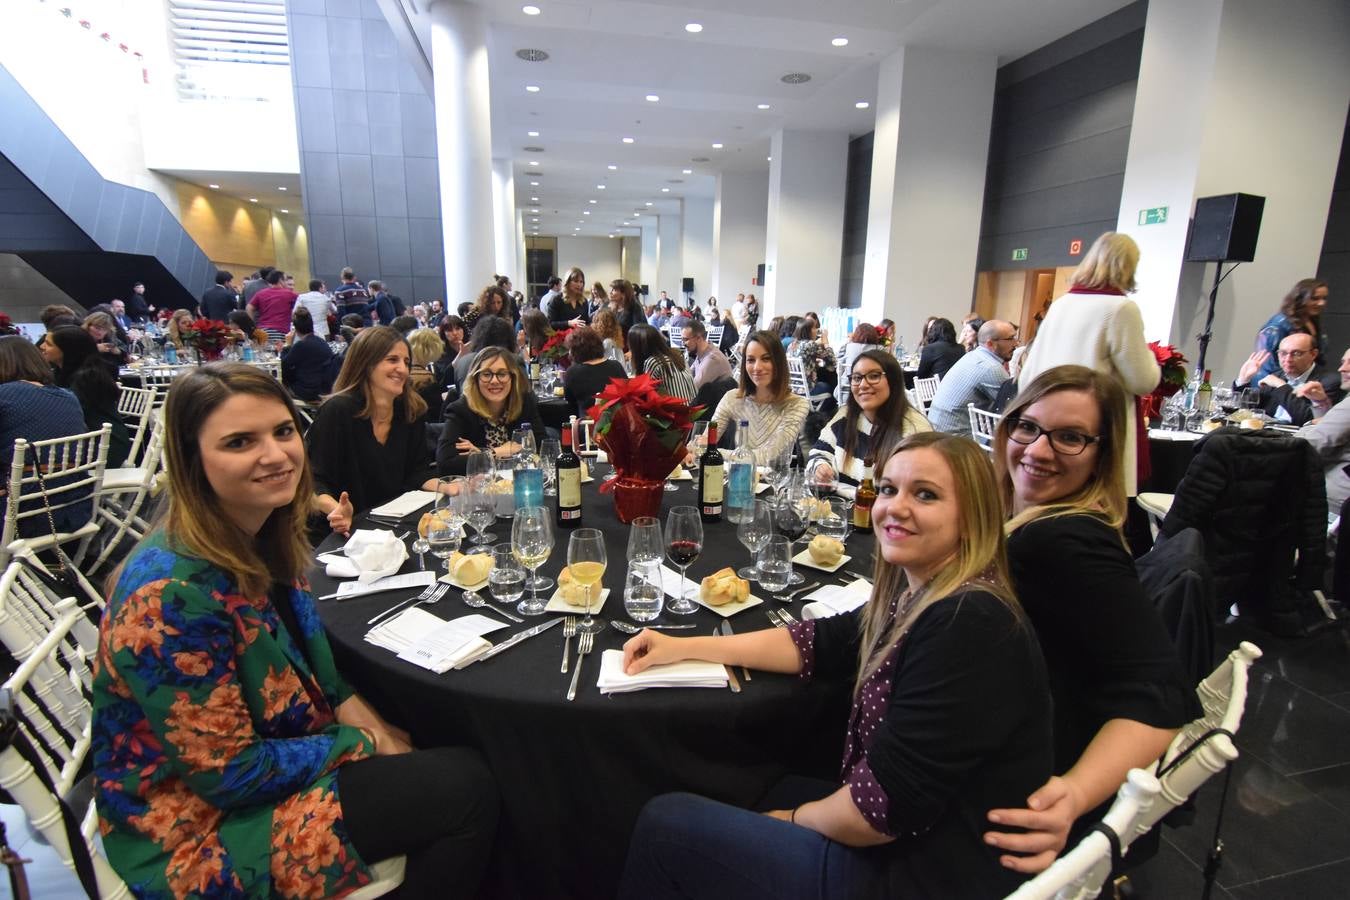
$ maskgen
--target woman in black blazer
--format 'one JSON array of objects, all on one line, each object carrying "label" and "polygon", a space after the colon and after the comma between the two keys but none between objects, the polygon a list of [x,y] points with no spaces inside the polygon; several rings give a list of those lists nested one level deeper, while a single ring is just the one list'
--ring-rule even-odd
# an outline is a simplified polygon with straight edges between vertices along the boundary
[{"label": "woman in black blazer", "polygon": [[952,322],[944,318],[936,318],[929,326],[925,336],[926,342],[922,348],[916,378],[944,377],[951,367],[964,356],[965,351],[956,341],[956,331]]},{"label": "woman in black blazer", "polygon": [[520,367],[510,352],[500,347],[486,347],[477,356],[463,386],[461,397],[446,407],[444,425],[437,449],[437,469],[442,476],[466,474],[466,455],[486,449],[491,449],[499,460],[514,455],[521,448],[512,438],[515,429],[525,422],[530,423],[538,441],[543,440],[544,426],[534,394],[529,390]]}]

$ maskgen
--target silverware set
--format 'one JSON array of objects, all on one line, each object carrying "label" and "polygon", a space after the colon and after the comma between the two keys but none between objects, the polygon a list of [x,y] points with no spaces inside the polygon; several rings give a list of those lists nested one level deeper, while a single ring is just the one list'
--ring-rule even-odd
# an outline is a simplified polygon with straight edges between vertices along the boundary
[{"label": "silverware set", "polygon": [[795,624],[799,621],[790,613],[785,610],[779,610],[769,609],[765,611],[766,616],[774,627],[780,628]]},{"label": "silverware set", "polygon": [[662,630],[682,630],[695,628],[695,624],[652,624],[636,625],[620,620],[610,620],[610,625],[620,632],[631,635],[639,634],[643,629]]},{"label": "silverware set", "polygon": [[372,618],[366,624],[373,626],[381,623],[386,619],[410,606],[429,605],[437,603],[448,593],[450,585],[443,583],[434,582],[425,588],[421,594],[398,603]]},{"label": "silverware set", "polygon": [[566,696],[567,702],[575,699],[579,677],[585,657],[592,651],[594,643],[594,633],[588,632],[581,632],[578,637],[578,655],[570,684]]},{"label": "silverware set", "polygon": [[486,608],[514,622],[523,624],[524,620],[495,604],[486,600],[479,592],[472,590],[464,590],[463,595],[463,600],[467,606],[474,608]]}]

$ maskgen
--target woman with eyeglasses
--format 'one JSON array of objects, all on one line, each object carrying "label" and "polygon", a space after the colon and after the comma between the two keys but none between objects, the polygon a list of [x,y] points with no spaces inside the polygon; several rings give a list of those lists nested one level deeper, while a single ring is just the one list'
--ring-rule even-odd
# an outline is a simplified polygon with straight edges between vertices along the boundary
[{"label": "woman with eyeglasses", "polygon": [[1139,581],[1122,533],[1127,504],[1121,472],[1127,435],[1127,394],[1115,378],[1081,366],[1060,366],[1043,373],[1023,388],[1002,419],[993,441],[993,459],[1006,506],[1012,515],[1006,526],[1012,583],[1045,652],[1054,704],[1055,776],[1028,798],[1027,808],[991,810],[992,827],[1026,829],[1026,834],[991,830],[985,838],[1003,851],[1002,864],[1023,873],[1043,870],[1067,843],[1075,822],[1095,823],[1132,767],[1147,768],[1163,754],[1179,728],[1200,712],[1192,685],[1187,685],[1175,647]]},{"label": "woman with eyeglasses", "polygon": [[838,411],[821,432],[809,455],[808,467],[816,480],[827,483],[837,480],[839,484],[856,487],[862,479],[865,458],[885,456],[888,448],[910,434],[932,430],[932,426],[920,411],[910,406],[904,388],[903,370],[894,356],[882,350],[866,350],[858,356],[848,377],[849,393],[846,406]]},{"label": "woman with eyeglasses", "polygon": [[521,447],[511,436],[524,421],[530,423],[537,440],[542,440],[545,427],[534,395],[528,388],[522,371],[513,354],[499,347],[487,347],[478,354],[464,384],[461,397],[446,407],[444,427],[437,448],[437,469],[442,476],[466,475],[467,455],[483,450],[491,450],[499,460],[514,455]]}]

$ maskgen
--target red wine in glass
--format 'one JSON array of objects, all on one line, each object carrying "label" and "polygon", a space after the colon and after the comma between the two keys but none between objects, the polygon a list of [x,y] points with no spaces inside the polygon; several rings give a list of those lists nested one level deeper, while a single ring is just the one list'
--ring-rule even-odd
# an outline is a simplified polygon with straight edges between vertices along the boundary
[{"label": "red wine in glass", "polygon": [[688,540],[676,540],[670,542],[667,549],[668,557],[679,567],[684,568],[690,565],[699,557],[702,548],[700,543]]}]

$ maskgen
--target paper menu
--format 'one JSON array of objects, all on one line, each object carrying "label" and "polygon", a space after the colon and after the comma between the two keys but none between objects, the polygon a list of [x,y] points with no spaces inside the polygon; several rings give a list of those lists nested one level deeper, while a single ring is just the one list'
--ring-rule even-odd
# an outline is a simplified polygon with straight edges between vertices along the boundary
[{"label": "paper menu", "polygon": [[828,585],[806,595],[803,599],[811,601],[802,608],[802,618],[810,619],[827,617],[853,611],[866,604],[871,595],[872,585],[865,579],[860,578],[847,585],[840,586]]},{"label": "paper menu", "polygon": [[407,516],[428,505],[436,499],[437,495],[436,491],[414,490],[406,492],[398,497],[380,506],[370,510],[371,514],[386,517],[394,517],[401,518]]},{"label": "paper menu", "polygon": [[366,584],[355,581],[343,582],[335,593],[327,596],[345,599],[366,594],[395,590],[424,588],[435,581],[437,573],[430,571],[417,571],[387,576]]},{"label": "paper menu", "polygon": [[483,615],[473,614],[444,622],[431,614],[415,610],[436,621],[434,625],[423,620],[416,620],[418,624],[401,625],[396,631],[398,637],[411,640],[399,654],[398,658],[435,671],[444,671],[474,651],[476,644],[488,644],[480,639],[484,635],[507,626]]}]

